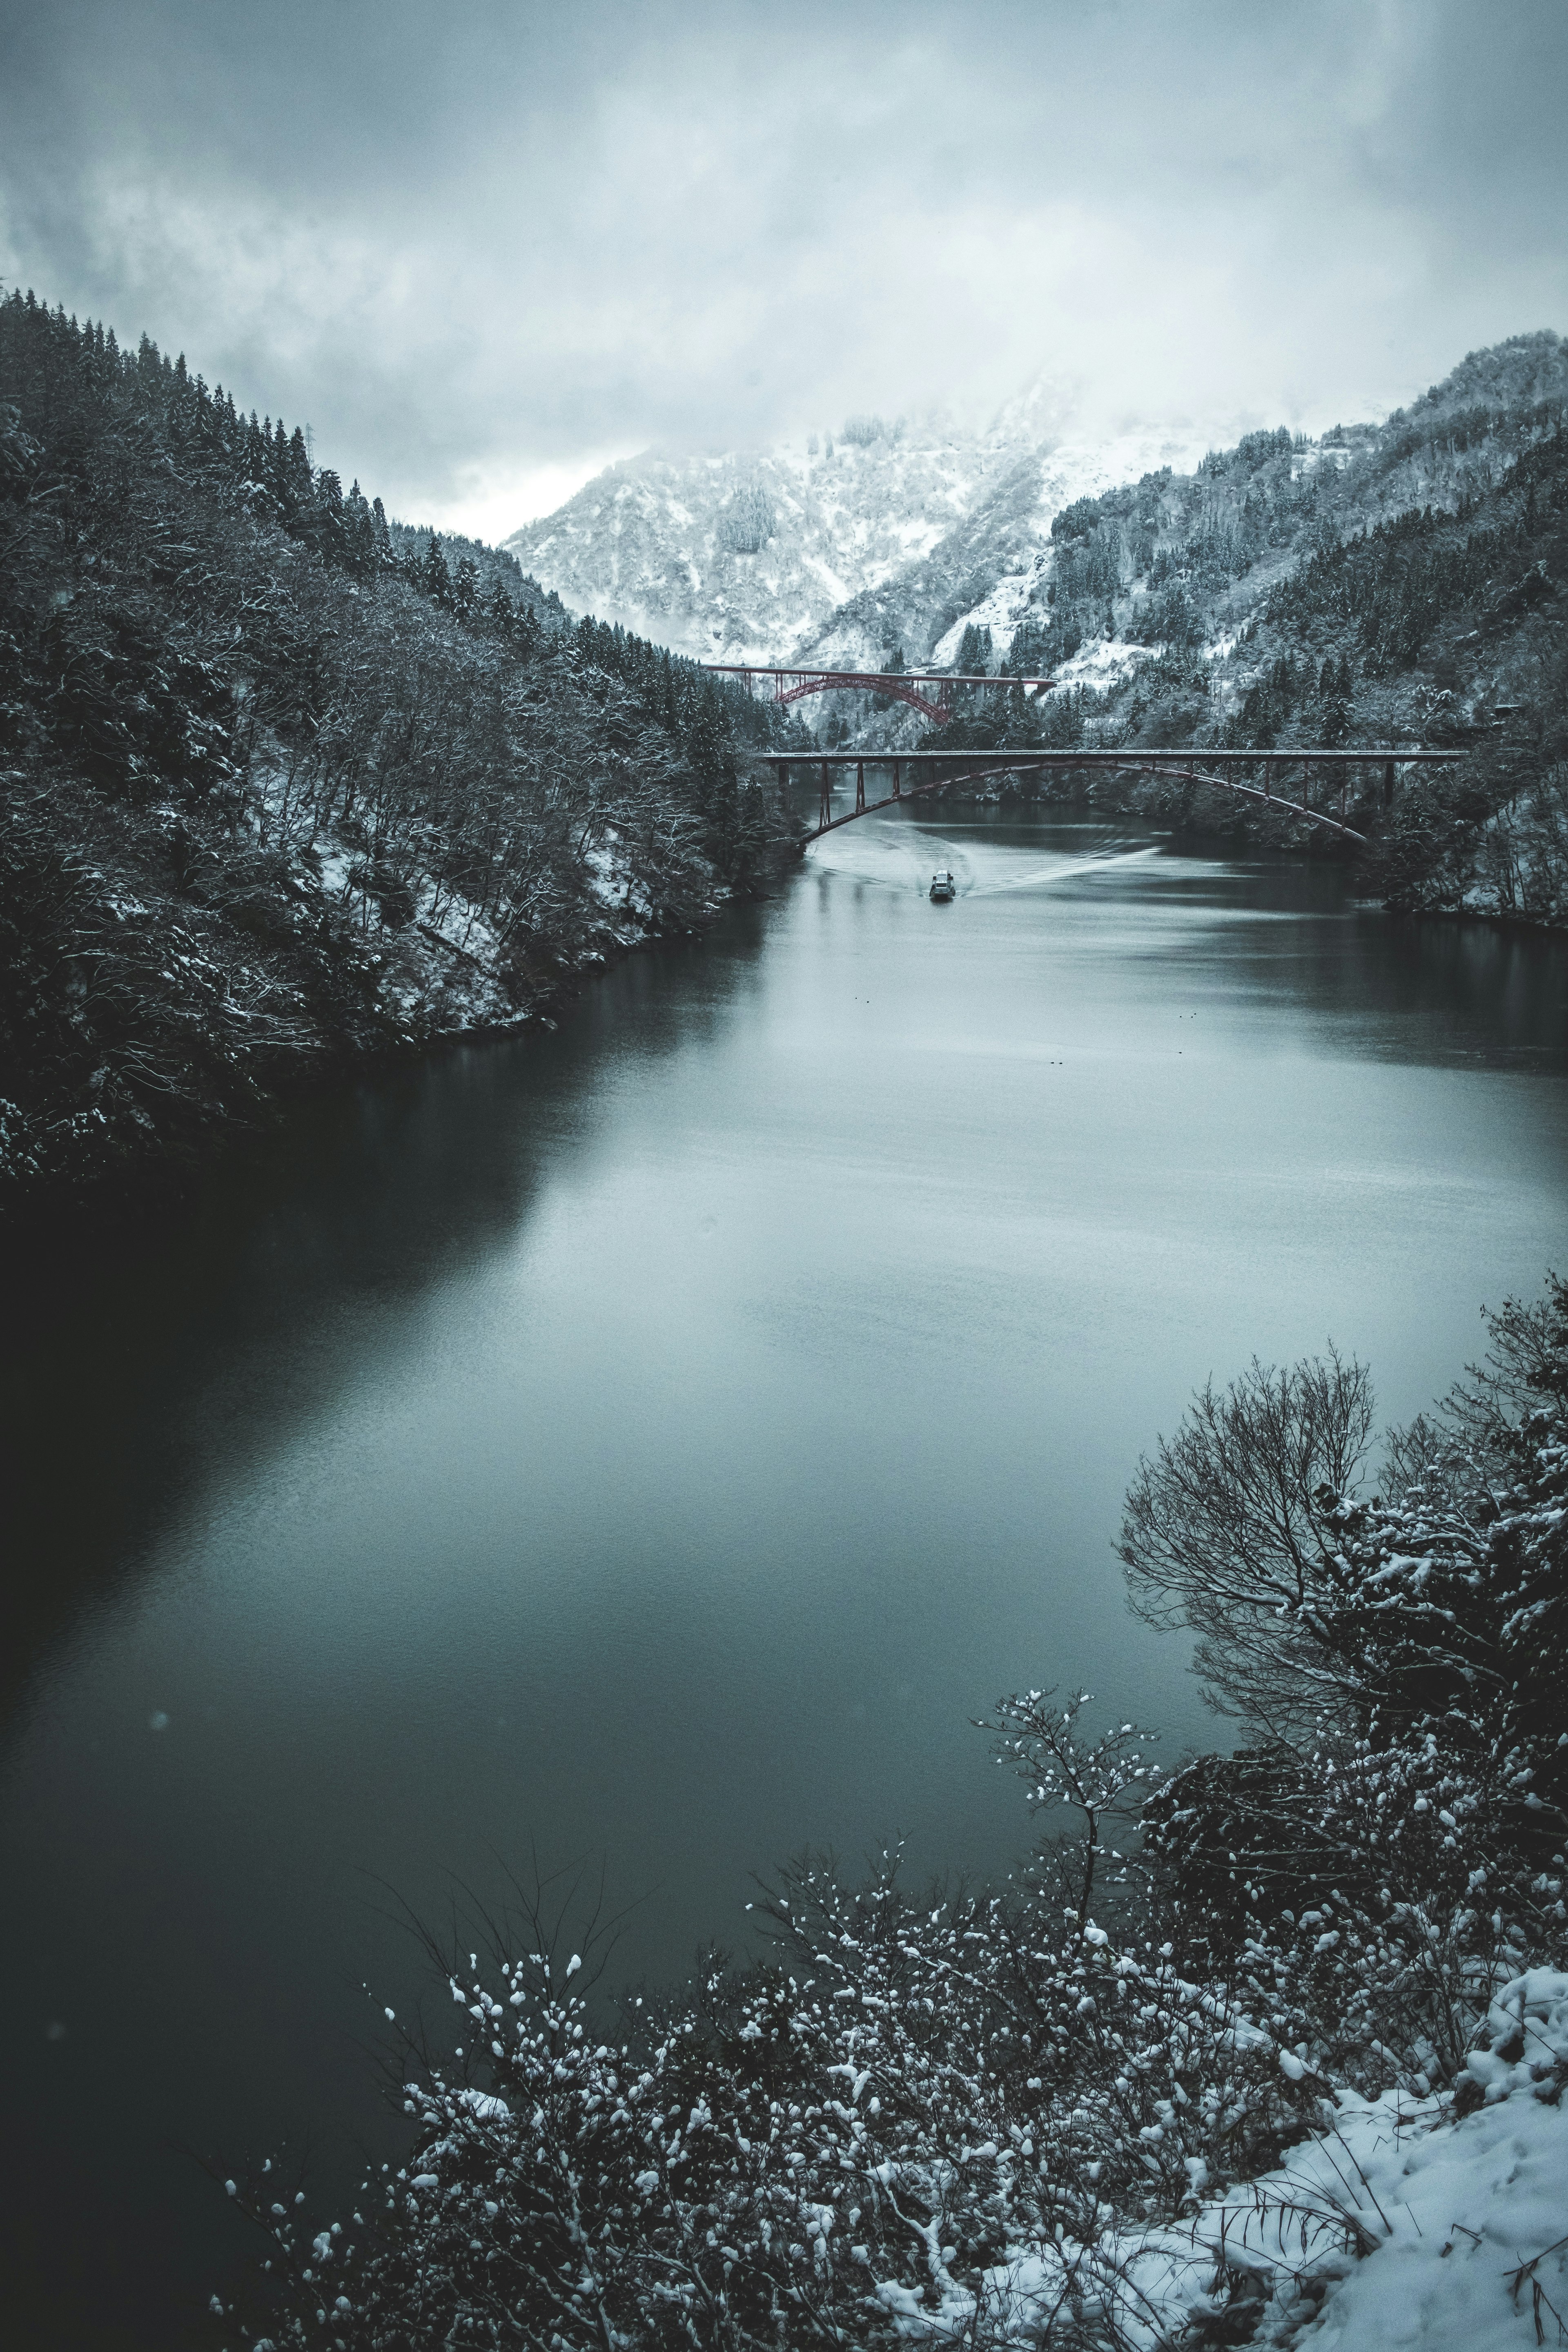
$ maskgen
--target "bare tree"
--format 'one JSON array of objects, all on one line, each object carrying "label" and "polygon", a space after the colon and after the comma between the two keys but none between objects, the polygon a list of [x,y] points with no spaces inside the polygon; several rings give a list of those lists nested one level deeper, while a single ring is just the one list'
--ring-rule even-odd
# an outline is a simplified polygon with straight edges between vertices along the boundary
[{"label": "bare tree", "polygon": [[1171,1441],[1161,1437],[1152,1456],[1142,1456],[1127,1496],[1118,1549],[1130,1575],[1131,1606],[1150,1625],[1189,1630],[1198,1637],[1194,1661],[1211,1704],[1267,1738],[1292,1738],[1337,1708],[1345,1695],[1340,1671],[1309,1630],[1312,1605],[1326,1593],[1338,1541],[1332,1510],[1335,1498],[1353,1493],[1371,1444],[1375,1403],[1367,1370],[1331,1349],[1286,1370],[1258,1362],[1222,1392],[1205,1383]]}]

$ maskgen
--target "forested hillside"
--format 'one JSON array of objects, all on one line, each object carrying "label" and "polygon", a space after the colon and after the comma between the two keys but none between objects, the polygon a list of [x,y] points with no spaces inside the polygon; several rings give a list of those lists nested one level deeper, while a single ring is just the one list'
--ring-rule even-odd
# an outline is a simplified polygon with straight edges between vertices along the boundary
[{"label": "forested hillside", "polygon": [[279,1090],[352,1056],[525,1019],[577,972],[647,935],[697,925],[727,896],[763,888],[795,846],[794,827],[774,801],[736,776],[736,746],[768,740],[773,716],[649,645],[569,615],[505,554],[389,522],[379,501],[311,463],[303,430],[255,417],[143,340],[133,354],[107,331],[13,293],[0,307],[0,1199],[74,1195],[190,1153],[210,1137],[261,1115]]},{"label": "forested hillside", "polygon": [[[312,463],[302,429],[250,415],[167,357],[15,294],[0,303],[0,1197],[79,1188],[190,1150],[334,1059],[524,1019],[577,971],[650,933],[696,924],[728,894],[763,888],[795,844],[791,820],[736,770],[735,751],[769,740],[778,717],[626,631],[572,616],[507,553],[388,520],[379,500]],[[1163,467],[1011,532],[1005,580],[966,571],[971,622],[939,648],[961,668],[998,671],[940,739],[942,748],[1092,744],[1251,748],[1398,740],[1461,748],[1462,766],[1351,816],[1374,836],[1369,879],[1395,905],[1568,919],[1567,351],[1546,332],[1477,354],[1405,413],[1307,443],[1285,431],[1255,433],[1183,476]],[[1289,834],[1202,786],[1151,782],[1095,788],[1151,814]],[[857,709],[868,740],[908,740],[913,716]],[[767,519],[728,491],[739,562]],[[1060,683],[1037,702],[1005,681],[1046,670]],[[851,715],[823,710],[836,738]]]},{"label": "forested hillside", "polygon": [[[1395,907],[1477,910],[1562,924],[1568,914],[1568,345],[1542,332],[1472,355],[1443,383],[1382,425],[1334,429],[1314,444],[1284,430],[1253,433],[1184,478],[1163,470],[1057,513],[1047,549],[978,610],[955,647],[954,667],[1057,677],[1057,690],[1036,703],[1018,691],[975,689],[942,747],[1126,745],[1254,748],[1397,742],[1463,749],[1463,765],[1405,792],[1385,818],[1370,769],[1351,820],[1374,835],[1372,877]],[[1202,788],[1152,783],[1095,787],[1123,804],[1289,838],[1286,825]]]}]

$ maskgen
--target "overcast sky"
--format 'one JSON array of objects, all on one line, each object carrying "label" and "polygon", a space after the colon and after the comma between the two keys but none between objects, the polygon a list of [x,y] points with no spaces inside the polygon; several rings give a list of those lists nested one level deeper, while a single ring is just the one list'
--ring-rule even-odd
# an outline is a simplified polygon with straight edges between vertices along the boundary
[{"label": "overcast sky", "polygon": [[1044,370],[1060,382],[1085,432],[1136,418],[1321,425],[1400,402],[1478,345],[1544,324],[1568,330],[1568,0],[1032,0],[1032,5],[668,5],[653,0],[0,0],[0,278],[169,348],[250,406],[314,426],[316,454],[406,516],[500,538],[611,459],[654,443],[731,446],[838,423],[848,409],[983,415]]}]

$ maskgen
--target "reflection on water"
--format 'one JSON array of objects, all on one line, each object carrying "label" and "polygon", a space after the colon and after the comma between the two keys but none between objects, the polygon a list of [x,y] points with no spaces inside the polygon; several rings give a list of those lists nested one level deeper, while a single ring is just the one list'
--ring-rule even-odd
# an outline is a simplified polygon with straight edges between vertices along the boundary
[{"label": "reflection on water", "polygon": [[[919,1867],[1005,1865],[1026,1822],[967,1720],[1016,1684],[1070,1678],[1166,1727],[1169,1746],[1212,1735],[1171,1644],[1126,1618],[1109,1542],[1131,1462],[1204,1377],[1335,1340],[1372,1360],[1391,1413],[1415,1410],[1477,1347],[1479,1302],[1535,1285],[1563,1234],[1567,961],[1562,947],[1468,927],[1400,925],[1347,902],[1334,874],[1171,854],[1148,835],[934,817],[871,820],[817,846],[785,900],[615,972],[548,1037],[467,1051],[301,1114],[280,1143],[212,1185],[190,1230],[76,1283],[51,1267],[8,1367],[16,1592],[0,1818],[12,1911],[29,1929],[6,1948],[13,2305],[47,2282],[33,2343],[180,2345],[232,2260],[231,2216],[169,2143],[238,2157],[318,2124],[328,2171],[381,2130],[361,2045],[417,1978],[378,1885],[431,1913],[458,1881],[493,1896],[507,1861],[603,1850],[619,1893],[648,1892],[628,1931],[627,1969],[679,1970],[701,1937],[737,1934],[750,1871],[809,1840],[860,1851],[903,1831]],[[925,897],[934,865],[960,877],[953,905]]]}]

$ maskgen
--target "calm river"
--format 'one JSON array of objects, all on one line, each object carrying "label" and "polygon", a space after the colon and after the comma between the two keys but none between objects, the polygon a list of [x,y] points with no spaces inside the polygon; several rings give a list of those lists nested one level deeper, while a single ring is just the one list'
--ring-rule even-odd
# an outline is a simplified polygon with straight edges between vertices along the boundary
[{"label": "calm river", "polygon": [[[397,1905],[439,1920],[462,1892],[502,1901],[506,1873],[587,1858],[631,1915],[623,1972],[679,1975],[702,1940],[742,1937],[750,1875],[809,1843],[857,1858],[902,1832],[915,1870],[1002,1868],[1027,1841],[1027,1815],[969,1720],[1011,1687],[1071,1682],[1164,1731],[1166,1753],[1213,1736],[1181,1651],[1127,1616],[1110,1539],[1133,1462],[1204,1379],[1336,1343],[1371,1360],[1387,1414],[1408,1416],[1478,1351],[1480,1302],[1535,1289],[1568,1231],[1568,950],[1476,927],[1399,923],[1349,901],[1332,873],[1193,854],[1127,827],[904,816],[851,828],[815,848],[784,898],[611,973],[548,1036],[458,1053],[298,1116],[282,1145],[213,1185],[192,1230],[83,1286],[52,1276],[45,1328],[14,1318],[9,1350],[10,1524],[0,1811],[5,1899],[5,2311],[31,2352],[193,2345],[246,2250],[234,2214],[196,2166],[309,2143],[327,2181],[383,2139],[371,2059],[384,2003],[410,2006],[421,1974]],[[959,873],[954,905],[924,896],[935,863]]]}]

